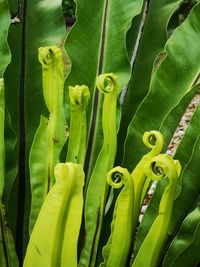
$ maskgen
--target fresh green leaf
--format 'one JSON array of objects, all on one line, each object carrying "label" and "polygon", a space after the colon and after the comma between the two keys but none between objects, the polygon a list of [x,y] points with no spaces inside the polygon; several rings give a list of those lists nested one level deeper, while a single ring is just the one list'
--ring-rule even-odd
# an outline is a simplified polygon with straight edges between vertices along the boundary
[{"label": "fresh green leaf", "polygon": [[63,98],[64,80],[64,71],[62,59],[62,53],[61,49],[55,46],[51,46],[49,47],[45,47],[39,48],[39,60],[42,66],[43,88],[43,92],[46,105],[50,114],[48,120],[42,117],[38,130],[36,133],[34,141],[31,148],[29,165],[30,171],[30,179],[32,199],[29,230],[31,232],[38,215],[40,209],[47,194],[54,184],[55,183],[54,170],[55,165],[59,162],[59,157],[63,146],[66,141],[66,124],[64,116]]},{"label": "fresh green leaf", "polygon": [[60,267],[69,266],[77,266],[77,246],[82,214],[83,202],[82,195],[84,180],[84,174],[81,166],[73,163],[60,163],[55,168],[55,172],[56,182],[48,194],[45,200],[32,232],[28,246],[23,266],[25,267],[44,266],[49,267],[62,266]]},{"label": "fresh green leaf", "polygon": [[[158,213],[145,238],[140,248],[133,261],[132,267],[152,267],[157,266],[159,262],[162,249],[167,235],[169,224],[171,220],[174,195],[176,187],[181,170],[181,166],[179,162],[174,160],[169,156],[165,154],[162,154],[157,156],[151,160],[152,164],[146,169],[147,176],[154,180],[158,180],[164,177],[168,177],[168,184],[165,189],[162,195],[159,205]],[[159,172],[155,172],[158,167],[163,171]]]},{"label": "fresh green leaf", "polygon": [[[77,84],[84,84],[88,86],[90,90],[91,98],[87,111],[87,122],[91,129],[88,133],[88,152],[86,158],[85,168],[88,173],[88,177],[90,177],[102,145],[102,135],[101,120],[102,104],[103,100],[96,90],[95,80],[98,74],[111,72],[118,76],[119,82],[121,88],[127,83],[130,77],[130,65],[126,47],[126,34],[131,25],[131,22],[134,17],[140,13],[143,4],[143,0],[127,0],[125,5],[123,1],[105,1],[107,0],[97,1],[94,5],[92,0],[77,0],[77,10],[76,14],[77,20],[68,36],[65,47],[72,63],[72,67],[70,75],[66,82],[66,88],[69,86],[74,86]],[[83,44],[85,44],[84,49],[84,54],[83,51]],[[87,61],[87,67],[84,65]]]}]

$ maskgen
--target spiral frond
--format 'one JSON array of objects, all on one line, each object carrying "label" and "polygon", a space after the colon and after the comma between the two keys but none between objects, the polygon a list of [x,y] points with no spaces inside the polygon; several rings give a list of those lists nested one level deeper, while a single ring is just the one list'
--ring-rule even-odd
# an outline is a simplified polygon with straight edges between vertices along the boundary
[{"label": "spiral frond", "polygon": [[164,142],[164,138],[162,134],[158,131],[148,131],[143,134],[143,142],[146,146],[147,147],[151,149],[153,154],[159,154],[162,150]]},{"label": "spiral frond", "polygon": [[127,169],[123,168],[118,166],[118,167],[113,168],[112,170],[108,172],[107,177],[107,183],[111,186],[116,189],[121,188],[127,181],[130,174]]},{"label": "spiral frond", "polygon": [[148,163],[146,171],[145,171],[147,176],[153,180],[159,180],[166,176],[167,177],[171,180],[175,180],[180,174],[181,168],[180,162],[176,160],[176,161],[170,156],[166,154],[161,154],[152,158],[150,164]]},{"label": "spiral frond", "polygon": [[104,93],[119,92],[120,88],[118,81],[118,77],[115,74],[111,73],[106,73],[98,76],[96,80],[96,85],[100,92]]},{"label": "spiral frond", "polygon": [[43,68],[47,68],[56,61],[60,61],[62,58],[62,53],[61,49],[56,46],[49,46],[45,47],[40,47],[38,50],[38,57],[39,61],[42,65]]}]

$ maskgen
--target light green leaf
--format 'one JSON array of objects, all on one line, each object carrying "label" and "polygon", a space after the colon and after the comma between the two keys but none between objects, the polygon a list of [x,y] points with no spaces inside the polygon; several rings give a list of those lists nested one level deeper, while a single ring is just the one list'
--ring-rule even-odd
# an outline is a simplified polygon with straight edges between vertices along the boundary
[{"label": "light green leaf", "polygon": [[49,191],[54,184],[55,183],[54,170],[55,165],[59,162],[59,157],[63,146],[66,141],[66,131],[65,133],[66,125],[64,115],[63,101],[64,75],[61,49],[55,46],[51,46],[49,47],[43,47],[39,48],[39,60],[42,65],[43,89],[44,98],[49,112],[49,118],[48,120],[42,117],[38,130],[36,133],[31,149],[30,154],[29,166],[30,170],[30,178],[32,201],[31,206],[30,223],[29,228],[30,234],[37,218],[39,211],[46,196]]},{"label": "light green leaf", "polygon": [[79,165],[71,163],[61,163],[55,166],[55,172],[56,182],[48,194],[45,200],[32,232],[28,246],[23,266],[27,267],[44,266],[49,267],[62,266],[60,267],[69,266],[77,266],[77,250],[78,236],[81,222],[83,201],[82,194],[84,182],[84,173],[82,167]]},{"label": "light green leaf", "polygon": [[116,189],[124,186],[119,195],[117,199],[115,204],[115,208],[113,214],[113,219],[111,225],[111,233],[107,243],[103,248],[103,252],[104,262],[99,265],[101,267],[109,266],[113,266],[117,267],[127,266],[133,237],[133,231],[132,224],[134,204],[134,187],[131,175],[126,169],[120,167],[116,167],[111,170],[107,175],[107,183],[111,186]]},{"label": "light green leaf", "polygon": [[[88,144],[88,153],[86,159],[88,163],[86,164],[85,169],[91,173],[102,145],[101,112],[103,99],[96,90],[95,81],[98,74],[111,72],[118,76],[120,87],[123,87],[128,81],[130,77],[130,65],[126,47],[126,34],[131,24],[132,19],[141,12],[143,0],[129,0],[125,2],[113,0],[109,1],[104,0],[98,1],[86,0],[77,0],[77,10],[76,14],[77,20],[74,26],[68,36],[65,47],[68,54],[72,62],[72,69],[66,84],[66,88],[69,86],[74,86],[77,84],[85,84],[90,88],[91,100],[88,106],[87,115],[87,121],[91,128],[90,132],[88,132],[89,143]],[[84,47],[84,54],[83,51],[83,43]],[[85,65],[87,61],[87,66]]]},{"label": "light green leaf", "polygon": [[90,94],[89,90],[87,86],[83,85],[81,86],[77,85],[74,87],[70,86],[69,88],[70,106],[70,130],[68,146],[66,161],[80,164],[84,165],[85,157],[86,154],[87,136],[86,111],[86,110],[90,96]]},{"label": "light green leaf", "polygon": [[[159,205],[158,212],[140,248],[133,261],[132,267],[153,267],[158,265],[163,247],[166,239],[168,229],[172,216],[172,211],[174,195],[176,187],[181,170],[181,166],[179,162],[174,160],[169,156],[165,154],[161,154],[152,159],[151,162],[156,164],[151,164],[146,170],[147,176],[154,180],[158,180],[164,177],[168,177],[168,183],[162,195]],[[157,173],[154,171],[158,168],[156,167],[161,168],[162,171]]]},{"label": "light green leaf", "polygon": [[48,152],[48,142],[47,144],[48,136],[48,130],[47,132],[48,121],[45,117],[41,116],[40,124],[35,135],[30,153],[29,162],[32,191],[31,200],[32,201],[29,222],[29,233],[31,233],[39,212],[47,193],[48,183],[48,179],[44,179],[48,176],[48,170],[47,168],[48,166],[46,162],[46,156]]},{"label": "light green leaf", "polygon": [[118,77],[112,73],[101,74],[101,75],[97,77],[97,87],[100,92],[104,94],[103,110],[102,119],[102,125],[104,138],[103,141],[103,145],[99,154],[91,176],[86,194],[85,203],[85,225],[86,239],[84,247],[81,254],[80,262],[80,266],[89,266],[91,263],[93,267],[95,263],[100,233],[102,225],[102,217],[103,217],[105,201],[107,192],[106,187],[106,176],[108,171],[113,167],[115,158],[117,138],[116,140],[116,108],[117,98],[120,91],[120,87],[118,81]]}]

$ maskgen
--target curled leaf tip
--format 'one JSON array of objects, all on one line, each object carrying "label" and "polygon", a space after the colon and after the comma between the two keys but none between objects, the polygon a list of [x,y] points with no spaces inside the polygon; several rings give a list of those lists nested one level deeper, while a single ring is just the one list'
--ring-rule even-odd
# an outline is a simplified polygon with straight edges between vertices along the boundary
[{"label": "curled leaf tip", "polygon": [[62,53],[61,49],[56,46],[48,46],[46,47],[40,47],[38,50],[38,57],[39,61],[42,65],[43,67],[47,67],[52,64],[55,60],[61,60],[62,58]]},{"label": "curled leaf tip", "polygon": [[84,108],[86,108],[88,104],[88,99],[89,101],[90,95],[89,88],[85,85],[79,86],[81,85],[79,85],[73,86],[69,86],[69,91],[70,103],[75,106],[80,106]]},{"label": "curled leaf tip", "polygon": [[118,82],[118,78],[115,74],[111,73],[106,73],[98,76],[96,80],[96,85],[99,90],[103,93],[119,92],[120,91],[120,87]]},{"label": "curled leaf tip", "polygon": [[159,180],[166,176],[167,177],[171,180],[174,180],[178,178],[180,174],[181,170],[181,166],[178,160],[175,160],[170,156],[166,154],[161,154],[151,159],[151,161],[146,170],[146,175],[152,179],[153,180]]},{"label": "curled leaf tip", "polygon": [[156,151],[158,155],[161,151],[164,143],[164,138],[162,134],[158,131],[156,131],[152,130],[154,131],[149,131],[144,133],[143,136],[143,143],[149,148],[153,150],[157,150]]},{"label": "curled leaf tip", "polygon": [[130,175],[127,169],[123,168],[118,166],[119,167],[116,167],[110,170],[107,174],[107,183],[114,188],[120,188],[126,183],[128,175]]}]

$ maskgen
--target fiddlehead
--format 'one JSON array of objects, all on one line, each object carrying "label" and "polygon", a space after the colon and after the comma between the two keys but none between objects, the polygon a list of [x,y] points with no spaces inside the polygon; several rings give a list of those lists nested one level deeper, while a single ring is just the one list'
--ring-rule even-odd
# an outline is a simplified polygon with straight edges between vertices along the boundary
[{"label": "fiddlehead", "polygon": [[[104,97],[103,101],[102,118],[103,140],[103,144],[92,172],[88,186],[85,204],[85,227],[87,234],[86,242],[81,254],[80,261],[80,267],[91,266],[95,265],[97,251],[101,228],[102,224],[102,220],[104,212],[105,201],[107,192],[106,187],[106,176],[108,171],[113,168],[115,158],[117,143],[116,115],[117,98],[121,88],[119,87],[117,76],[112,73],[105,73],[97,77],[96,83],[97,87]],[[91,256],[92,247],[93,247],[93,252]]]},{"label": "fiddlehead", "polygon": [[127,178],[129,173],[128,172],[126,169],[119,167],[117,167],[113,169],[109,172],[108,171],[107,178],[107,183],[112,187],[115,189],[121,188],[124,184],[126,184],[128,178]]},{"label": "fiddlehead", "polygon": [[177,184],[179,175],[180,177],[181,167],[179,161],[173,160],[173,158],[165,154],[161,154],[151,159],[150,164],[146,164],[145,171],[146,175],[152,180],[159,180],[164,177],[168,178],[168,183],[164,191],[160,202],[157,216],[153,223],[136,256],[133,262],[132,267],[136,267],[145,266],[149,267],[153,266],[157,266],[159,257],[163,247],[166,238],[169,225],[171,218],[175,189]]},{"label": "fiddlehead", "polygon": [[156,131],[148,131],[150,132],[145,132],[143,135],[143,143],[144,143],[146,147],[150,148],[152,150],[146,155],[158,155],[162,151],[164,140],[163,136],[160,132]]},{"label": "fiddlehead", "polygon": [[48,119],[41,116],[41,120],[33,141],[29,157],[30,179],[32,198],[29,228],[30,234],[34,224],[46,195],[55,183],[54,168],[59,161],[59,157],[63,146],[66,141],[66,123],[64,114],[63,101],[64,77],[62,55],[62,50],[54,45],[49,47],[45,47],[39,48],[38,57],[42,67],[43,93],[45,102],[50,114]]},{"label": "fiddlehead", "polygon": [[163,194],[159,207],[159,213],[164,213],[170,204],[170,202],[172,206],[173,199],[174,198],[169,195],[173,195],[177,183],[177,179],[180,175],[181,171],[181,166],[178,160],[175,160],[170,156],[166,154],[162,154],[155,157],[151,160],[150,164],[148,164],[146,171],[146,175],[152,180],[159,180],[163,178],[163,177],[167,177],[169,180],[169,182]]},{"label": "fiddlehead", "polygon": [[59,48],[55,46],[51,46],[49,47],[42,47],[38,49],[38,58],[40,63],[41,63],[43,74],[43,91],[45,102],[50,113],[56,112],[56,109],[58,106],[55,101],[63,102],[63,98],[64,76],[64,71],[62,57],[62,50]]},{"label": "fiddlehead", "polygon": [[151,165],[151,160],[161,152],[163,146],[164,140],[163,136],[160,132],[156,131],[149,131],[144,133],[143,138],[143,142],[146,146],[147,147],[151,149],[146,155],[144,155],[131,174],[133,180],[135,193],[134,196],[135,196],[134,203],[134,211],[133,228],[136,229],[136,225],[138,224],[138,218],[142,204],[143,204],[144,198],[149,187],[151,183],[151,178],[147,176],[146,171],[147,166]]},{"label": "fiddlehead", "polygon": [[107,173],[107,183],[115,189],[123,187],[123,188],[119,194],[115,204],[112,223],[111,224],[111,234],[105,247],[104,245],[103,252],[104,262],[100,264],[100,267],[113,266],[117,267],[126,266],[128,261],[128,258],[130,251],[132,240],[133,229],[132,226],[133,210],[134,200],[133,202],[134,195],[134,191],[132,179],[130,173],[124,168],[120,167],[116,167]]},{"label": "fiddlehead", "polygon": [[96,85],[100,92],[105,93],[118,92],[120,89],[117,79],[117,76],[112,73],[106,73],[98,76],[96,81]]}]

